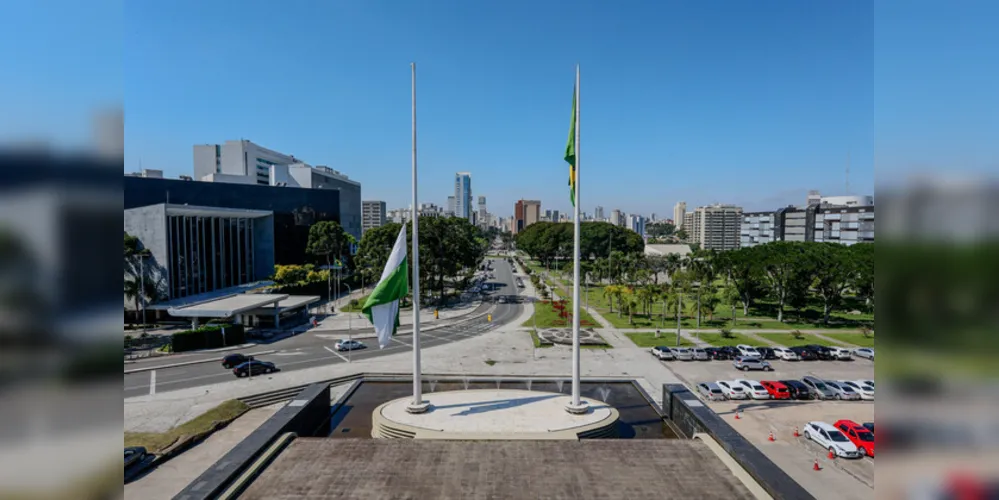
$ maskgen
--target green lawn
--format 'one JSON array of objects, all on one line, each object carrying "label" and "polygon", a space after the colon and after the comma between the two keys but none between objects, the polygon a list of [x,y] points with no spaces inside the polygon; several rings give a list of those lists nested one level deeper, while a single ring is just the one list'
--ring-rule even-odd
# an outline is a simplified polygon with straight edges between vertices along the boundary
[{"label": "green lawn", "polygon": [[[535,325],[540,328],[563,327],[571,327],[572,324],[571,317],[564,319],[560,318],[557,312],[552,306],[550,301],[538,302],[534,304],[534,315],[523,324],[524,327],[534,327]],[[580,323],[581,327],[590,327],[599,328],[600,326],[585,310],[580,309]],[[570,301],[565,301],[567,311],[571,312],[572,306]]]},{"label": "green lawn", "polygon": [[141,446],[146,448],[149,452],[156,453],[166,449],[179,440],[194,437],[212,430],[219,423],[228,423],[243,414],[250,408],[239,400],[228,400],[189,421],[163,433],[137,432],[124,432],[124,447]]},{"label": "green lawn", "polygon": [[[673,332],[665,331],[661,332],[659,338],[655,338],[655,332],[647,332],[627,333],[626,336],[639,347],[653,347],[663,345],[670,347],[676,346],[676,338],[675,329]],[[696,346],[685,338],[681,336],[680,341],[680,347],[693,347]]]},{"label": "green lawn", "polygon": [[759,342],[737,333],[730,334],[731,338],[723,338],[720,333],[701,333],[695,337],[713,346],[717,347],[728,346],[735,346],[739,344],[744,344],[756,346],[760,344]]},{"label": "green lawn", "polygon": [[759,333],[758,336],[765,338],[776,343],[787,347],[811,344],[825,345],[830,343],[826,340],[810,334],[802,334],[801,338],[797,339],[791,336],[790,333]]},{"label": "green lawn", "polygon": [[369,294],[361,297],[357,299],[357,303],[356,307],[351,305],[349,303],[339,308],[338,307],[339,311],[346,312],[360,312],[369,295]]},{"label": "green lawn", "polygon": [[831,338],[846,345],[862,347],[875,347],[875,339],[873,335],[866,337],[864,335],[857,333],[825,333],[824,336]]}]

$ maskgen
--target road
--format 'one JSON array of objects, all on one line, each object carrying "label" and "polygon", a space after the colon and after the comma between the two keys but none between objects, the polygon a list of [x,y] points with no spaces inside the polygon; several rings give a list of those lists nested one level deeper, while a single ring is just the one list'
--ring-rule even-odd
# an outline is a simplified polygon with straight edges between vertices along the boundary
[{"label": "road", "polygon": [[[399,332],[385,349],[378,349],[374,339],[363,339],[364,343],[372,347],[347,353],[332,350],[336,339],[345,337],[342,332],[328,333],[310,331],[286,339],[248,349],[242,352],[251,355],[255,352],[276,351],[256,358],[274,363],[284,372],[348,362],[357,361],[403,352],[412,348],[412,332]],[[220,366],[221,352],[178,356],[172,360],[159,358],[126,365],[126,371],[176,363],[203,360],[214,360],[210,362],[124,374],[124,398],[206,385],[229,381],[234,378],[232,372]],[[516,287],[512,268],[504,259],[487,259],[493,262],[493,278],[486,281],[491,287],[486,294],[488,298],[471,317],[491,309],[492,323],[483,318],[461,321],[453,325],[421,333],[421,348],[428,349],[477,336],[510,322],[519,316],[523,306],[518,304],[501,304],[493,302],[497,296],[516,296],[522,290]],[[371,327],[354,331],[372,333]]]}]

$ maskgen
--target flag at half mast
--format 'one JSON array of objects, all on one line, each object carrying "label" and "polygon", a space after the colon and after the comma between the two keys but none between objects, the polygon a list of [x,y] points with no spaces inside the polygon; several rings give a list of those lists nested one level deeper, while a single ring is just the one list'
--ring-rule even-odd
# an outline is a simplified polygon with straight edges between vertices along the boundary
[{"label": "flag at half mast", "polygon": [[400,301],[409,293],[408,281],[407,241],[405,224],[403,225],[391,252],[380,280],[364,304],[362,311],[368,318],[374,326],[380,348],[387,347],[399,324]]},{"label": "flag at half mast", "polygon": [[576,130],[577,108],[577,90],[574,86],[571,122],[569,132],[564,159],[569,165],[569,179],[568,183],[570,190],[570,199],[573,206],[575,206],[576,162]]}]

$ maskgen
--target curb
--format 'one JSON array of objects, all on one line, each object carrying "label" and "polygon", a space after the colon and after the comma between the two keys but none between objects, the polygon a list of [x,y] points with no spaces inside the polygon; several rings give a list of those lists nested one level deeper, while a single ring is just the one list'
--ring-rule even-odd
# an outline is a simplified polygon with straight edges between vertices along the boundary
[{"label": "curb", "polygon": [[[213,358],[209,359],[205,359],[164,365],[159,365],[151,367],[146,367],[129,370],[125,370],[123,374],[129,374],[176,367],[213,362],[219,362],[219,358]],[[277,350],[270,350],[268,351],[264,351],[246,354],[249,356],[257,356],[277,352]]]}]

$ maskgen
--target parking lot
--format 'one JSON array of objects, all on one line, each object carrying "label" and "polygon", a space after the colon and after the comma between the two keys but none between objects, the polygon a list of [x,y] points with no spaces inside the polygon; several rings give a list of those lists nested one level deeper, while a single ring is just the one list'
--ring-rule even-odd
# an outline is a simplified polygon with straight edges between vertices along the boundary
[{"label": "parking lot", "polygon": [[[872,497],[874,482],[874,459],[828,459],[826,449],[804,438],[792,436],[796,427],[800,434],[808,421],[821,421],[831,424],[842,419],[852,420],[859,423],[874,422],[874,401],[845,401],[739,400],[735,401],[706,401],[709,406],[747,439],[759,448],[773,461],[818,498],[847,498],[866,499]],[[695,392],[697,383],[737,379],[765,380],[800,379],[809,375],[823,379],[842,380],[874,379],[874,363],[865,359],[856,358],[852,361],[793,361],[769,360],[774,371],[742,371],[735,369],[731,361],[662,361],[669,368]],[[822,470],[816,472],[813,468],[816,459]],[[741,418],[735,419],[736,410],[741,410]],[[772,431],[775,439],[772,443],[768,438]]]}]

